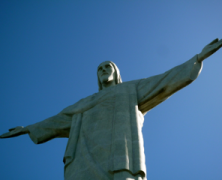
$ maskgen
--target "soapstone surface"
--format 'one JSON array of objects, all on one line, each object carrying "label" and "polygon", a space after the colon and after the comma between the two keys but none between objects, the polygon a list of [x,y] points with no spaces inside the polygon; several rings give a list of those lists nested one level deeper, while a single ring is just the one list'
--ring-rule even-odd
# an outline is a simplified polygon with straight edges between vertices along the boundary
[{"label": "soapstone surface", "polygon": [[35,124],[30,125],[26,127],[19,126],[0,136],[0,138],[8,138],[18,136],[24,134],[28,134],[33,142],[37,144],[46,142],[54,138],[63,137],[69,138],[64,157],[64,176],[65,180],[72,180],[76,179],[87,180],[89,179],[94,180],[100,179],[105,180],[125,180],[129,179],[140,180],[146,180],[146,169],[142,129],[144,120],[144,116],[148,111],[167,99],[173,94],[191,83],[197,78],[201,71],[202,67],[202,61],[218,50],[222,45],[222,40],[215,39],[209,44],[203,48],[202,52],[181,65],[177,66],[162,74],[143,79],[126,82],[122,82],[118,67],[112,61],[106,61],[100,64],[97,70],[98,80],[99,92],[87,97],[64,109],[56,115]]},{"label": "soapstone surface", "polygon": [[113,179],[113,173],[123,170],[128,171],[135,176],[139,174],[145,179],[146,171],[145,158],[142,131],[144,116],[149,110],[165,100],[174,93],[189,84],[198,77],[203,63],[197,61],[197,55],[183,64],[172,69],[162,74],[148,78],[121,83],[101,90],[97,93],[85,98],[63,110],[58,114],[41,122],[28,126],[29,134],[34,143],[39,144],[57,137],[67,137],[69,139],[64,157],[65,169],[65,180],[80,179],[84,180],[89,178],[92,179]]}]

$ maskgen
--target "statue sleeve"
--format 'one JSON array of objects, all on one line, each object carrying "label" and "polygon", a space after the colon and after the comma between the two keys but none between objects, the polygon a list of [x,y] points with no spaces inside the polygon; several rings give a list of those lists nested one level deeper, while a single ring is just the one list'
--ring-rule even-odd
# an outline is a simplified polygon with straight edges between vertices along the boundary
[{"label": "statue sleeve", "polygon": [[173,68],[162,74],[150,77],[145,79],[141,79],[138,83],[137,86],[138,104],[140,111],[144,114],[154,107],[156,106],[168,98],[174,93],[191,83],[196,79],[201,71],[202,67],[202,61],[200,64],[197,60],[198,56],[196,54],[195,56],[186,62],[180,65]]},{"label": "statue sleeve", "polygon": [[28,129],[30,133],[29,134],[30,137],[35,144],[38,144],[43,143],[50,140],[54,138],[65,137],[69,137],[69,133],[71,125],[72,116],[70,116],[65,114],[59,113],[60,114],[51,117],[47,119],[32,125],[27,126]]}]

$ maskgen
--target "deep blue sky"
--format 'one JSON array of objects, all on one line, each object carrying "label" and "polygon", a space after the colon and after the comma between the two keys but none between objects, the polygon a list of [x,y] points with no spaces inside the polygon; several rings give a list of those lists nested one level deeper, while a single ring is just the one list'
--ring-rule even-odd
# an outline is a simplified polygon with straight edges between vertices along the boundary
[{"label": "deep blue sky", "polygon": [[[139,79],[162,73],[188,60],[201,51],[204,46],[216,38],[222,38],[221,8],[222,0],[171,0],[165,1],[137,0],[92,0],[58,1],[54,0],[36,1],[11,1],[1,0],[0,5],[0,81],[1,85],[0,94],[1,109],[0,134],[5,132],[10,128],[21,125],[26,126],[45,119],[56,114],[69,105],[98,91],[96,69],[99,64],[106,60],[111,60],[116,63],[120,70],[123,81]],[[222,180],[222,112],[221,107],[222,99],[221,92],[222,86],[221,79],[222,49],[204,61],[203,72],[196,81],[147,113],[143,130],[146,156],[147,176],[149,180]],[[27,136],[0,140],[0,179],[36,180],[43,179],[63,180],[63,165],[62,161],[65,150],[67,139],[56,139],[41,145],[35,145]]]}]

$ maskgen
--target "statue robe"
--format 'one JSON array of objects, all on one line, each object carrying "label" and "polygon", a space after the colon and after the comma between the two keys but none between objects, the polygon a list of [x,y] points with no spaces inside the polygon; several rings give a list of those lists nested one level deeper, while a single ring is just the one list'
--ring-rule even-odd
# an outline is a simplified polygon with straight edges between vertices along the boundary
[{"label": "statue robe", "polygon": [[140,173],[145,176],[146,172],[144,149],[142,131],[144,116],[149,110],[165,100],[174,93],[189,84],[196,79],[200,72],[202,67],[202,63],[197,62],[197,55],[188,61],[162,74],[143,79],[126,82],[104,89],[97,93],[85,98],[63,110],[58,114],[45,120],[29,126],[30,136],[34,143],[39,144],[58,137],[65,137],[69,138],[64,157],[65,169],[65,180],[80,179],[100,179],[107,180],[111,179],[111,174],[122,170],[126,170],[134,175]]}]

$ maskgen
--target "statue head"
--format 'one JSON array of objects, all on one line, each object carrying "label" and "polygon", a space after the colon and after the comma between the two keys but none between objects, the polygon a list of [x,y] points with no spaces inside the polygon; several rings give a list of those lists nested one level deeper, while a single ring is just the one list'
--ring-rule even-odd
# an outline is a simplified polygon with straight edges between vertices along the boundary
[{"label": "statue head", "polygon": [[109,84],[116,85],[120,83],[122,83],[122,78],[121,80],[120,72],[116,64],[111,61],[105,61],[100,64],[97,69],[97,73],[98,81],[99,91],[103,89],[103,84]]}]

